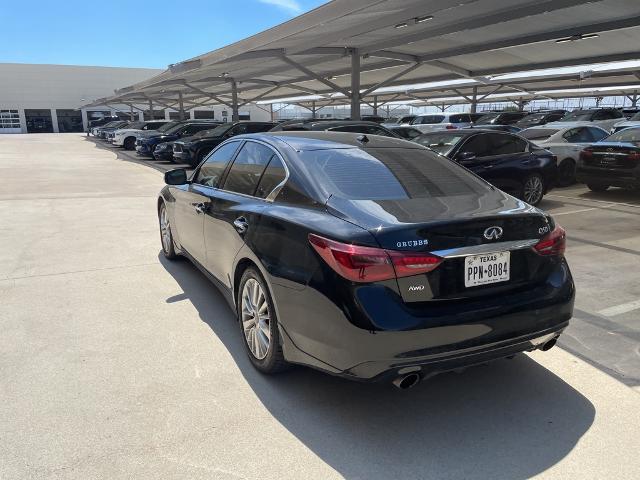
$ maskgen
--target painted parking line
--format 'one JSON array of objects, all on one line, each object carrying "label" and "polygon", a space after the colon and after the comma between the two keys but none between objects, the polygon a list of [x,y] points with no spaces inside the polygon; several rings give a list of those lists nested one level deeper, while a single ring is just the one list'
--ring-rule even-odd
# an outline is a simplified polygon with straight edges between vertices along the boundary
[{"label": "painted parking line", "polygon": [[614,306],[598,311],[598,314],[609,317],[618,315],[632,311],[640,308],[640,300],[630,302]]},{"label": "painted parking line", "polygon": [[[593,199],[584,198],[562,195],[553,194],[549,194],[545,197],[552,197],[557,198],[570,199],[576,201],[580,201],[600,203],[610,204],[610,206],[626,206],[631,207],[640,208],[640,204],[633,204],[622,202],[609,201]],[[603,206],[598,208],[604,208]]]}]

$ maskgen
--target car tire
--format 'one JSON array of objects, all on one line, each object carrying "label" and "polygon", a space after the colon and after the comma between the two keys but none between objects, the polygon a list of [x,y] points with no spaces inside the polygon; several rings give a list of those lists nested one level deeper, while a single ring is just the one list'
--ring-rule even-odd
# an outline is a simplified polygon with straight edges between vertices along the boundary
[{"label": "car tire", "polygon": [[178,258],[178,254],[176,253],[167,209],[165,203],[163,202],[159,205],[158,214],[162,251],[165,257],[170,260],[174,260]]},{"label": "car tire", "polygon": [[603,192],[609,189],[610,185],[596,184],[587,184],[587,186],[591,191],[598,192]]},{"label": "car tire", "polygon": [[259,271],[253,267],[249,267],[243,273],[240,281],[237,298],[237,316],[244,343],[249,359],[256,369],[265,374],[274,374],[287,369],[289,365],[284,358],[279,332],[277,317],[273,302],[265,281]]},{"label": "car tire", "polygon": [[543,177],[539,174],[531,174],[525,178],[522,187],[520,198],[531,205],[535,206],[539,204],[543,197],[546,189]]},{"label": "car tire", "polygon": [[570,158],[566,158],[559,163],[558,170],[558,186],[565,187],[569,186],[574,184],[576,180],[576,164],[574,160]]},{"label": "car tire", "polygon": [[124,140],[123,145],[124,149],[127,150],[134,150],[135,148],[136,137],[128,137]]}]

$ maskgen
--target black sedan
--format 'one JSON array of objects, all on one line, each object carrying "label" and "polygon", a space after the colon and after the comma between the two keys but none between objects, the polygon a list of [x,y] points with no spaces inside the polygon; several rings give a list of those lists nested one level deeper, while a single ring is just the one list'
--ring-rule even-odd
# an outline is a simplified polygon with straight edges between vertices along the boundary
[{"label": "black sedan", "polygon": [[611,186],[637,189],[640,188],[640,128],[631,127],[619,131],[585,148],[580,154],[576,175],[578,181],[587,184],[588,188],[594,191],[605,191]]},{"label": "black sedan", "polygon": [[433,132],[417,137],[415,141],[459,163],[497,187],[533,205],[537,205],[548,191],[555,185],[557,174],[556,157],[551,153],[516,135],[498,131],[471,129]]},{"label": "black sedan", "polygon": [[183,254],[201,268],[222,292],[236,314],[248,356],[255,367],[265,373],[276,373],[291,363],[303,364],[352,379],[392,381],[399,388],[408,388],[426,376],[532,350],[551,348],[573,314],[574,284],[564,256],[565,232],[549,215],[498,190],[451,161],[416,143],[373,135],[318,132],[283,132],[236,136],[217,147],[188,179],[185,169],[168,171],[157,203],[163,252],[169,260]]},{"label": "black sedan", "polygon": [[268,122],[240,121],[239,122],[227,123],[220,125],[213,129],[202,131],[190,137],[183,138],[173,142],[173,160],[177,162],[182,162],[194,166],[198,165],[211,150],[225,140],[234,136],[249,133],[258,133],[268,131],[278,124],[274,122]]}]

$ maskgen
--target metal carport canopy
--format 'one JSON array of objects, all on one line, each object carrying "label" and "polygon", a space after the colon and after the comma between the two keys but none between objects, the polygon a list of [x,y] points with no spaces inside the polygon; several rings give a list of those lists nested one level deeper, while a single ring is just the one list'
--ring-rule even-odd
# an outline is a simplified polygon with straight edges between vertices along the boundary
[{"label": "metal carport canopy", "polygon": [[358,118],[361,95],[366,96],[385,86],[466,78],[486,83],[490,76],[512,72],[640,58],[640,0],[457,0],[335,0],[287,22],[228,46],[170,66],[168,70],[149,80],[117,91],[115,96],[97,101],[91,105],[108,103],[135,104],[152,101],[165,107],[181,109],[210,104],[227,104],[237,118],[238,106],[252,101],[305,94],[324,94],[340,92],[350,99],[353,118]]}]

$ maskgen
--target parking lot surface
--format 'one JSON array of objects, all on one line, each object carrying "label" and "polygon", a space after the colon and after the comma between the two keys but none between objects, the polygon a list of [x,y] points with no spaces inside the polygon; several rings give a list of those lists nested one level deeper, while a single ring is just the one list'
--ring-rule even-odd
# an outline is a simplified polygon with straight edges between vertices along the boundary
[{"label": "parking lot surface", "polygon": [[248,362],[233,314],[213,285],[187,261],[168,263],[161,256],[155,202],[163,183],[161,172],[173,166],[142,160],[77,134],[3,135],[0,139],[0,329],[0,479],[38,478],[315,479],[351,478],[526,479],[640,478],[640,219],[640,194],[618,190],[594,195],[581,185],[555,190],[541,203],[568,231],[567,256],[577,284],[576,315],[557,348],[433,378],[406,392],[384,384],[357,384],[299,367],[276,377],[260,376]]}]

